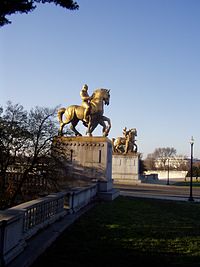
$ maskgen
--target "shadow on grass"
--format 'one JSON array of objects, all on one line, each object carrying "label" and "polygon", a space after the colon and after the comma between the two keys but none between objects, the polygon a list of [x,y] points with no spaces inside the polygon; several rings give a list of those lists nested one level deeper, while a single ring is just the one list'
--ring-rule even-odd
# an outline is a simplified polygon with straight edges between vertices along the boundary
[{"label": "shadow on grass", "polygon": [[80,218],[61,235],[56,241],[35,263],[32,267],[51,266],[78,266],[83,267],[104,266],[147,266],[151,265],[156,266],[199,266],[200,262],[200,208],[199,204],[191,203],[178,202],[143,199],[123,197],[119,197],[113,202],[100,203]]}]

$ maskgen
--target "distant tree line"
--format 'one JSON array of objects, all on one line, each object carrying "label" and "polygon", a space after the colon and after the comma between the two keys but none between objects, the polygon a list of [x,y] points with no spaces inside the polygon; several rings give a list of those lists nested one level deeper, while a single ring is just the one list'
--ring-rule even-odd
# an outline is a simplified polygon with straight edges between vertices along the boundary
[{"label": "distant tree line", "polygon": [[187,160],[184,156],[178,155],[176,149],[172,147],[164,147],[162,148],[156,148],[153,153],[148,154],[145,160],[144,159],[144,164],[147,170],[167,170],[168,168],[171,170],[180,170],[185,171],[189,170],[189,165],[188,158]]},{"label": "distant tree line", "polygon": [[[194,162],[193,165],[193,169],[192,167],[193,172],[192,170],[193,177],[195,177],[197,182],[198,181],[200,180],[200,162]],[[190,177],[191,175],[191,170],[190,167],[186,177]]]},{"label": "distant tree line", "polygon": [[28,13],[32,11],[36,8],[36,4],[39,3],[45,4],[46,3],[53,3],[56,5],[58,5],[66,9],[73,10],[75,10],[79,8],[79,5],[75,2],[72,0],[1,0],[0,3],[0,27],[10,23],[12,22],[9,20],[8,20],[7,16],[10,15],[17,13]]},{"label": "distant tree line", "polygon": [[[9,206],[14,204],[19,196],[22,195],[21,189],[26,180],[32,175],[42,176],[49,181],[47,182],[56,188],[56,181],[58,174],[57,169],[58,163],[51,153],[51,147],[53,138],[58,132],[58,123],[56,117],[57,112],[57,107],[53,108],[39,107],[32,108],[29,112],[25,110],[23,106],[19,104],[14,104],[9,101],[4,109],[0,106],[0,208]],[[8,182],[7,175],[10,172],[14,172],[13,168],[17,167],[20,168],[21,178],[17,184],[12,184],[12,180]]]}]

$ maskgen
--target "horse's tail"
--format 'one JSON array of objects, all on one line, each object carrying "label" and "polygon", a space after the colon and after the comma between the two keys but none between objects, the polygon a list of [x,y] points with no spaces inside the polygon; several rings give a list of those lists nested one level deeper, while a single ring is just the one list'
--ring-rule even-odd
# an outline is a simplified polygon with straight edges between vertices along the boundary
[{"label": "horse's tail", "polygon": [[64,123],[63,122],[62,117],[65,112],[65,108],[60,108],[58,111],[57,116],[60,124]]}]

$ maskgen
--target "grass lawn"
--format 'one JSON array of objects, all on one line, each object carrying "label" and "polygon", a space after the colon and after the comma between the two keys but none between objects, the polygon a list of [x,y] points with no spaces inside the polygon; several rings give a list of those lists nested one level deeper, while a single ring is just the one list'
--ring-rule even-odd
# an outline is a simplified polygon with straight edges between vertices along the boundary
[{"label": "grass lawn", "polygon": [[[188,177],[187,180],[188,181],[182,181],[173,183],[173,185],[180,186],[190,186],[190,182]],[[194,181],[193,179],[192,186],[197,187],[199,187],[200,186],[200,182],[198,181]]]},{"label": "grass lawn", "polygon": [[154,200],[147,199],[119,197],[111,202],[102,202],[86,213],[65,231],[57,240],[35,263],[32,267],[60,267],[64,266],[68,267],[85,266],[90,267],[103,266],[115,267],[144,266],[158,266],[162,267],[177,266],[200,266],[200,204],[196,203]]}]

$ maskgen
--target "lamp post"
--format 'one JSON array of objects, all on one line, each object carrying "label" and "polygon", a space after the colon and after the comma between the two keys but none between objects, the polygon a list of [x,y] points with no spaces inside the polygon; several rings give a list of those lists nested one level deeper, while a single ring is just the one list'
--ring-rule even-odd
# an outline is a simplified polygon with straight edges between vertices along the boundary
[{"label": "lamp post", "polygon": [[167,181],[167,185],[169,185],[169,157],[168,159],[168,172]]},{"label": "lamp post", "polygon": [[188,201],[194,201],[192,191],[193,174],[193,150],[194,140],[192,135],[190,142],[191,148],[191,154],[190,169],[190,175],[191,173],[190,178],[190,195],[188,199]]}]

